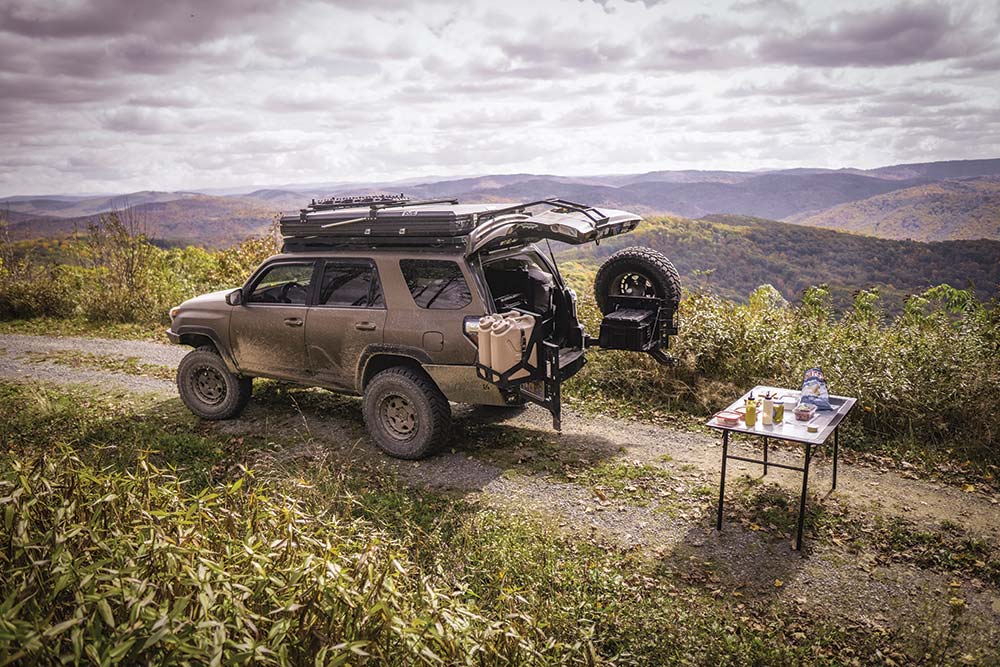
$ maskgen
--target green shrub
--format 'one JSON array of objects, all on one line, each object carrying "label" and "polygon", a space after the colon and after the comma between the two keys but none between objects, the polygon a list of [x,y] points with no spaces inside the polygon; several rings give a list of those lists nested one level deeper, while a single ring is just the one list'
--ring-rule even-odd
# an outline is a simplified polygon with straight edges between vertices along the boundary
[{"label": "green shrub", "polygon": [[10,264],[0,263],[0,319],[11,319],[45,317],[64,318],[74,316],[79,306],[81,277],[80,272],[73,267],[58,265],[39,265],[28,259],[22,259]]},{"label": "green shrub", "polygon": [[[695,294],[681,301],[679,334],[671,345],[679,364],[670,370],[630,353],[598,353],[571,386],[578,394],[595,391],[618,403],[632,401],[649,410],[678,407],[706,415],[725,406],[738,393],[759,383],[797,388],[807,367],[823,367],[832,392],[857,397],[860,401],[853,421],[875,440],[917,437],[929,443],[961,440],[978,453],[990,454],[1000,435],[1000,310],[996,304],[982,304],[970,292],[940,285],[910,299],[899,317],[886,321],[877,291],[859,291],[852,309],[837,317],[832,311],[825,288],[808,289],[799,305],[790,305],[769,285],[754,291],[745,305],[707,294]],[[581,307],[591,331],[599,325],[598,314],[589,296]]]}]

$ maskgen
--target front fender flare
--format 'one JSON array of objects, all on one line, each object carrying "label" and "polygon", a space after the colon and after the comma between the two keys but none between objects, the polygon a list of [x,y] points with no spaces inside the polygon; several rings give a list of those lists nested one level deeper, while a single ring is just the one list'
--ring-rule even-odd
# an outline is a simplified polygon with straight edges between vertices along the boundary
[{"label": "front fender flare", "polygon": [[184,336],[203,336],[211,340],[230,371],[236,374],[240,374],[240,370],[228,346],[224,344],[217,331],[210,327],[195,325],[183,325],[171,331],[177,338],[178,342],[182,340]]}]

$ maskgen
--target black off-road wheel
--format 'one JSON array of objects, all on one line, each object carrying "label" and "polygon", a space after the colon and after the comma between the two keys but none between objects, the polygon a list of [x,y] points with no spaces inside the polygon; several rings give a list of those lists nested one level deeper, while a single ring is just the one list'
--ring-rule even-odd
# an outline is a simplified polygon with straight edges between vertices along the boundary
[{"label": "black off-road wheel", "polygon": [[448,401],[440,391],[422,371],[406,367],[395,367],[383,371],[374,376],[365,389],[363,403],[363,415],[369,433],[378,447],[392,457],[413,460],[426,457],[447,440],[451,425],[451,411]]},{"label": "black off-road wheel", "polygon": [[180,396],[183,402],[190,411],[199,417],[210,420],[221,420],[236,417],[242,412],[252,395],[252,378],[238,376],[230,372],[222,358],[213,347],[203,346],[188,353],[179,364],[177,376],[177,383]]},{"label": "black off-road wheel", "polygon": [[623,296],[653,297],[667,300],[676,309],[681,297],[679,274],[668,258],[656,250],[642,247],[630,247],[621,250],[609,257],[600,268],[595,279],[594,288],[595,300],[602,313],[607,314],[611,308],[611,297]]}]

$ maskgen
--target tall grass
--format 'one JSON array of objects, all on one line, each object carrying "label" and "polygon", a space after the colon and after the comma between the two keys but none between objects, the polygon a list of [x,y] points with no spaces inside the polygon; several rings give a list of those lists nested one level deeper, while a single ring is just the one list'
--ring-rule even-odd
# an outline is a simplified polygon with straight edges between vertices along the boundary
[{"label": "tall grass", "polygon": [[43,656],[102,664],[140,661],[161,664],[253,664],[450,664],[468,661],[528,665],[567,648],[546,639],[528,614],[489,620],[461,586],[448,587],[410,561],[400,543],[360,519],[344,520],[285,491],[278,481],[247,476],[191,494],[176,476],[157,469],[141,456],[134,471],[94,469],[69,452],[15,460],[0,481],[0,503],[4,508],[4,566],[1,571],[0,654],[5,660]]},{"label": "tall grass", "polygon": [[260,454],[297,443],[226,438],[209,429],[197,433],[192,419],[172,404],[152,406],[68,391],[0,384],[0,398],[13,409],[0,412],[0,436],[11,445],[0,456],[0,661],[39,664],[563,665],[783,665],[836,664],[847,649],[863,664],[881,664],[878,651],[896,650],[893,636],[841,627],[806,610],[788,610],[766,598],[759,601],[719,595],[717,577],[685,554],[648,561],[631,549],[618,548],[577,532],[558,530],[524,513],[487,507],[427,491],[409,491],[378,467],[324,456],[283,463]]}]

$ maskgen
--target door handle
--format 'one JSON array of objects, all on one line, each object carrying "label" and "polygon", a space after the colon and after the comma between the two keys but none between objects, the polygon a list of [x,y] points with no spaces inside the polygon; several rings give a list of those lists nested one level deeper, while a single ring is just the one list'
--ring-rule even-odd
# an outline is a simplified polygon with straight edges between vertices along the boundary
[{"label": "door handle", "polygon": [[364,321],[355,323],[355,329],[362,331],[373,331],[376,329],[376,325],[371,322]]},{"label": "door handle", "polygon": [[303,324],[303,320],[300,318],[286,318],[284,321],[285,325],[291,327],[301,327]]}]

